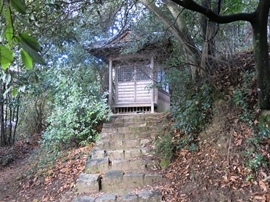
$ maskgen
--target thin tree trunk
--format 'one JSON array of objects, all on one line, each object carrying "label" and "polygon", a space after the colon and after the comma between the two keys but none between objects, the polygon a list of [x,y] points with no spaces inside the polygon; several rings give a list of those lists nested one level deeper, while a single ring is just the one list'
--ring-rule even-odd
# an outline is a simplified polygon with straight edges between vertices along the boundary
[{"label": "thin tree trunk", "polygon": [[5,139],[4,136],[5,138],[4,129],[4,104],[3,91],[4,93],[3,89],[3,85],[4,84],[0,83],[0,92],[1,90],[0,95],[0,116],[1,132],[1,139],[0,146],[4,146]]},{"label": "thin tree trunk", "polygon": [[[16,134],[17,127],[19,119],[19,109],[20,105],[18,103],[16,107],[14,110],[14,114],[15,118],[14,116],[15,120],[14,118],[15,121],[16,119],[13,133],[13,139],[12,137],[13,141],[13,144],[15,142]],[[20,97],[18,97],[18,102],[20,99]]]}]

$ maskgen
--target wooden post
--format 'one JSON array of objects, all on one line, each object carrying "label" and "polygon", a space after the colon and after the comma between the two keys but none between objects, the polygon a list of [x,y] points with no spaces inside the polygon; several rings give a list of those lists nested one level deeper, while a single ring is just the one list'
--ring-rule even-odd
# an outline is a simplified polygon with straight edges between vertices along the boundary
[{"label": "wooden post", "polygon": [[[151,113],[154,113],[154,91],[153,87],[150,91],[151,101]],[[154,56],[151,56],[151,65],[150,63],[151,71],[151,77],[153,83],[154,81]]]},{"label": "wooden post", "polygon": [[115,64],[113,71],[114,69],[113,73],[114,81],[113,89],[114,87],[113,91],[114,89],[114,104],[118,104],[119,92],[119,88],[118,75],[121,68],[122,67],[118,65],[116,66]]},{"label": "wooden post", "polygon": [[134,102],[137,102],[137,68],[138,67],[134,66]]},{"label": "wooden post", "polygon": [[112,104],[112,60],[113,59],[109,58],[109,104],[110,108]]}]

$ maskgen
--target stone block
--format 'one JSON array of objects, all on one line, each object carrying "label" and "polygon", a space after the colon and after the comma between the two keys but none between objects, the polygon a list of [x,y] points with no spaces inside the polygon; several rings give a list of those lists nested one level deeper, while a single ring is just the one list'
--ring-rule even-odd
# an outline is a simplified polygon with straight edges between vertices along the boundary
[{"label": "stone block", "polygon": [[155,184],[155,183],[163,181],[162,180],[162,175],[154,174],[146,174],[144,178],[144,184],[149,185]]},{"label": "stone block", "polygon": [[129,128],[130,127],[119,127],[121,128],[117,128],[116,131],[119,133],[123,133],[127,134],[131,132]]},{"label": "stone block", "polygon": [[81,173],[77,181],[78,191],[80,193],[98,193],[100,189],[100,185],[101,181],[99,174],[89,174]]},{"label": "stone block", "polygon": [[104,155],[106,155],[110,158],[108,159],[119,158],[124,158],[124,150],[106,150],[105,152],[106,154]]},{"label": "stone block", "polygon": [[144,145],[148,144],[151,140],[148,138],[144,138],[140,140],[140,145]]},{"label": "stone block", "polygon": [[88,196],[79,196],[75,197],[72,201],[73,202],[95,202],[95,198]]},{"label": "stone block", "polygon": [[142,153],[140,149],[138,148],[134,149],[131,149],[125,150],[125,158],[129,158],[138,157],[142,155]]},{"label": "stone block", "polygon": [[111,139],[116,140],[124,140],[126,138],[124,133],[116,133],[111,135]]},{"label": "stone block", "polygon": [[143,155],[149,154],[150,150],[150,149],[146,147],[142,147],[140,150]]},{"label": "stone block", "polygon": [[147,166],[144,160],[140,158],[136,159],[132,159],[130,162],[130,170],[139,170],[144,171],[144,170],[146,167]]},{"label": "stone block", "polygon": [[111,169],[114,170],[123,170],[125,171],[130,169],[130,161],[127,159],[119,158],[115,158],[117,159],[111,159]]},{"label": "stone block", "polygon": [[135,194],[128,194],[126,195],[125,195],[117,199],[117,202],[138,202],[138,196]]},{"label": "stone block", "polygon": [[101,139],[103,140],[98,140],[96,143],[96,147],[103,148],[101,149],[109,148],[110,144],[110,143],[109,139]]},{"label": "stone block", "polygon": [[126,148],[132,148],[140,145],[140,140],[136,139],[132,140],[132,139],[128,140],[123,141],[123,147]]},{"label": "stone block", "polygon": [[156,191],[149,191],[145,190],[147,191],[141,191],[138,196],[138,201],[143,202],[161,202],[162,200],[162,194],[160,192]]},{"label": "stone block", "polygon": [[114,133],[118,132],[117,128],[110,127],[106,128],[103,127],[102,129],[102,133]]},{"label": "stone block", "polygon": [[102,182],[102,190],[110,192],[118,189],[119,187],[119,185],[121,185],[123,181],[123,178],[124,172],[120,170],[109,170],[103,175]]},{"label": "stone block", "polygon": [[113,149],[120,149],[121,148],[122,150],[123,146],[123,140],[111,140],[109,145],[108,148]]},{"label": "stone block", "polygon": [[144,174],[136,173],[128,173],[123,176],[123,185],[122,183],[123,188],[129,188],[142,187],[144,184]]},{"label": "stone block", "polygon": [[99,135],[99,138],[102,139],[110,139],[111,137],[110,133],[105,132],[101,132]]},{"label": "stone block", "polygon": [[103,158],[97,159],[91,159],[86,162],[85,171],[87,173],[98,173],[107,171],[109,168],[109,158],[107,157]]},{"label": "stone block", "polygon": [[102,196],[101,196],[97,198],[96,198],[95,202],[115,202],[116,200],[116,196],[113,194],[107,194]]},{"label": "stone block", "polygon": [[105,156],[105,151],[101,149],[97,148],[95,148],[91,153],[91,158],[94,159],[104,158]]}]

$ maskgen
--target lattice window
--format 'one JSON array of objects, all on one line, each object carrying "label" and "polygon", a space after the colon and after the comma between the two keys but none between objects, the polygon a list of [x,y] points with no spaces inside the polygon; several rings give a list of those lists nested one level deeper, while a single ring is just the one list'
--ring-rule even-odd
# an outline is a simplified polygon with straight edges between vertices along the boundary
[{"label": "lattice window", "polygon": [[[151,68],[149,64],[142,63],[140,64],[136,64],[136,66],[129,66],[127,65],[123,66],[119,66],[117,71],[119,72],[117,74],[118,78],[118,82],[127,82],[134,81],[135,79],[138,81],[147,80],[151,79]],[[135,76],[136,73],[136,78]]]},{"label": "lattice window", "polygon": [[147,80],[151,79],[151,69],[150,65],[139,65],[141,66],[137,66],[136,69],[136,80],[139,81],[143,80]]},{"label": "lattice window", "polygon": [[135,73],[134,67],[130,66],[120,66],[122,67],[118,67],[118,72],[117,77],[118,75],[118,81],[121,82],[125,82],[134,81],[134,71]]}]

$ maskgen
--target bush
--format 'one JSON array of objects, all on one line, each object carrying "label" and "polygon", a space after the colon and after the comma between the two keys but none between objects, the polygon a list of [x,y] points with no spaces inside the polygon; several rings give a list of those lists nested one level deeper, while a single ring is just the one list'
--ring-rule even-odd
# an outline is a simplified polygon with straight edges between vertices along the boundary
[{"label": "bush", "polygon": [[100,91],[100,85],[96,82],[92,82],[87,88],[83,88],[80,83],[69,84],[66,79],[60,79],[56,86],[56,90],[54,94],[54,100],[51,104],[53,108],[52,112],[47,121],[49,125],[43,135],[43,144],[58,150],[63,149],[80,144],[87,144],[87,143],[95,140],[97,133],[97,127],[98,123],[104,120],[108,120],[110,116],[110,111],[107,104],[106,97],[107,93],[101,94]]},{"label": "bush", "polygon": [[165,129],[166,133],[162,136],[159,136],[156,142],[157,152],[162,155],[163,158],[171,159],[176,149],[186,148],[192,151],[196,150],[196,139],[198,134],[205,126],[209,121],[209,117],[211,117],[212,109],[212,104],[214,100],[214,91],[210,85],[204,83],[201,87],[197,87],[192,83],[188,72],[177,70],[179,69],[171,68],[167,73],[167,79],[169,82],[171,93],[171,105],[169,118],[172,120],[172,124]]},{"label": "bush", "polygon": [[166,134],[163,134],[157,138],[155,143],[156,145],[156,152],[162,159],[171,160],[174,154],[175,150],[175,145],[173,141],[173,135],[169,133],[164,133]]}]

